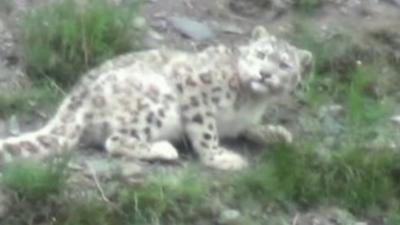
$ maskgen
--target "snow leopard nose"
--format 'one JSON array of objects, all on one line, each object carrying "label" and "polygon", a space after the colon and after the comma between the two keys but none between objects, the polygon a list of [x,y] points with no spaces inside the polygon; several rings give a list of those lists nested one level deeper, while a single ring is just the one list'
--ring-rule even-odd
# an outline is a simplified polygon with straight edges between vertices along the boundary
[{"label": "snow leopard nose", "polygon": [[268,79],[272,77],[271,73],[270,73],[267,71],[261,70],[260,73],[261,78],[264,79]]}]

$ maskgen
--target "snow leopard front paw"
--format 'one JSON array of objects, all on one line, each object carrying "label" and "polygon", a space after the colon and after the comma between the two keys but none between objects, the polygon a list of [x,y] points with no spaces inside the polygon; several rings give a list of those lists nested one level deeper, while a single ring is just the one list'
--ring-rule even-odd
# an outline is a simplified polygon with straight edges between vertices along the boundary
[{"label": "snow leopard front paw", "polygon": [[217,151],[204,158],[202,160],[205,165],[212,168],[223,170],[232,170],[230,171],[245,169],[248,165],[248,164],[247,160],[238,154],[226,149],[221,148]]},{"label": "snow leopard front paw", "polygon": [[292,143],[293,141],[293,136],[291,132],[284,127],[283,126],[275,125],[268,125],[266,128],[267,131],[264,131],[270,138],[272,140],[275,142]]},{"label": "snow leopard front paw", "polygon": [[145,155],[144,159],[145,158],[150,159],[157,159],[169,161],[174,161],[179,159],[178,151],[177,150],[170,142],[166,141],[159,141],[151,144],[150,148],[147,152],[147,153],[141,155]]}]

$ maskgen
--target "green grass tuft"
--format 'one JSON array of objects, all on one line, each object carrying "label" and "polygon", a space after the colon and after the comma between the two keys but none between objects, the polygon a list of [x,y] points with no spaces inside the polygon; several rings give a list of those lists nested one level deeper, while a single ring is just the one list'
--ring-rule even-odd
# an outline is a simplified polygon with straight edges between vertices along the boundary
[{"label": "green grass tuft", "polygon": [[356,71],[350,75],[351,81],[344,91],[344,104],[346,111],[346,119],[350,128],[359,130],[365,128],[374,128],[380,122],[384,121],[388,116],[390,112],[390,105],[387,103],[382,101],[377,97],[372,89],[376,86],[378,77],[377,79],[376,73],[370,73],[374,70],[364,67],[359,67]]},{"label": "green grass tuft", "polygon": [[400,224],[400,211],[396,211],[398,212],[394,212],[389,215],[388,219],[386,224],[391,225],[396,225]]},{"label": "green grass tuft", "polygon": [[174,175],[165,177],[157,177],[143,186],[132,190],[126,190],[122,192],[120,197],[124,210],[130,212],[132,217],[129,219],[136,223],[144,223],[148,224],[155,223],[161,220],[175,223],[184,221],[188,222],[197,217],[201,216],[202,206],[208,196],[209,188],[207,183],[202,178],[197,176],[193,173],[185,172],[185,173],[174,178]]},{"label": "green grass tuft", "polygon": [[139,5],[139,1],[131,1],[119,6],[112,3],[106,0],[90,0],[83,2],[72,0],[63,0],[49,4],[33,10],[24,17],[19,25],[21,39],[22,53],[28,75],[35,80],[46,80],[50,78],[57,82],[58,85],[65,87],[72,85],[83,72],[102,62],[107,59],[119,54],[137,49],[141,44],[141,40],[142,30],[136,27],[134,22],[138,15]]},{"label": "green grass tuft", "polygon": [[18,113],[32,113],[34,109],[46,107],[51,105],[55,105],[61,98],[63,96],[61,92],[57,90],[54,86],[46,84],[38,85],[23,89],[23,91],[19,90],[8,92],[0,92],[0,115],[8,115]]},{"label": "green grass tuft", "polygon": [[63,187],[65,180],[65,173],[66,159],[57,159],[53,159],[49,160],[48,164],[41,164],[37,162],[27,161],[19,161],[7,164],[3,170],[3,175],[1,181],[4,186],[18,195],[20,199],[24,199],[30,201],[39,201],[44,200],[50,195],[58,193]]},{"label": "green grass tuft", "polygon": [[261,165],[244,176],[239,178],[234,185],[236,194],[239,198],[251,198],[261,202],[277,201],[281,203],[292,202],[304,207],[313,206],[323,203],[332,203],[359,212],[374,206],[384,208],[390,206],[389,199],[398,199],[399,195],[398,188],[399,182],[392,173],[399,170],[397,163],[399,157],[390,150],[383,150],[376,152],[369,152],[365,149],[357,147],[341,150],[332,154],[330,160],[322,159],[316,152],[315,146],[309,145],[290,146],[280,145],[275,147]]},{"label": "green grass tuft", "polygon": [[58,221],[57,225],[102,225],[121,224],[116,217],[105,203],[95,199],[84,198],[79,200],[70,200],[65,202],[61,209],[58,213],[57,220]]}]

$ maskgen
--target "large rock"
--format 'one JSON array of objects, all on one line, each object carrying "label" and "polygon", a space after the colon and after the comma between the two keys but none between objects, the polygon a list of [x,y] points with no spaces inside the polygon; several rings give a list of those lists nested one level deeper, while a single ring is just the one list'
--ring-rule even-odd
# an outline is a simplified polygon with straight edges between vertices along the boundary
[{"label": "large rock", "polygon": [[360,221],[352,215],[352,214],[345,210],[334,207],[322,207],[320,209],[302,214],[295,216],[293,224],[302,225],[350,225],[348,224],[355,225],[367,225],[367,223]]},{"label": "large rock", "polygon": [[14,39],[12,34],[6,25],[1,19],[0,21],[0,62],[5,62],[9,63],[9,61],[16,57]]},{"label": "large rock", "polygon": [[14,66],[10,67],[5,64],[4,61],[2,64],[0,61],[0,94],[3,93],[9,93],[10,91],[14,91],[26,86],[30,84],[29,80],[23,71],[18,67]]}]

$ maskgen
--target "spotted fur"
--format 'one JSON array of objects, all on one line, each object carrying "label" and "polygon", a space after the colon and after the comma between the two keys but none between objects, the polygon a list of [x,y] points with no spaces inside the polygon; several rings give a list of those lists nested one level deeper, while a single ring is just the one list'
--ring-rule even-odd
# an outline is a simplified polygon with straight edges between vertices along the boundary
[{"label": "spotted fur", "polygon": [[307,72],[312,60],[311,54],[271,35],[262,27],[256,27],[247,43],[231,49],[223,45],[210,47],[202,51],[194,53],[183,52],[170,49],[158,49],[129,54],[110,61],[89,72],[62,103],[54,117],[42,128],[37,131],[17,137],[11,137],[0,141],[0,160],[7,161],[16,158],[23,158],[48,155],[53,152],[73,149],[80,140],[87,138],[88,133],[95,134],[97,142],[102,143],[110,154],[142,159],[178,159],[177,150],[169,142],[187,136],[202,162],[208,166],[221,169],[240,169],[248,165],[244,158],[220,145],[220,138],[242,135],[264,139],[269,138],[291,140],[290,132],[279,126],[270,125],[264,129],[260,128],[260,119],[266,106],[272,103],[275,98],[292,92]]}]

